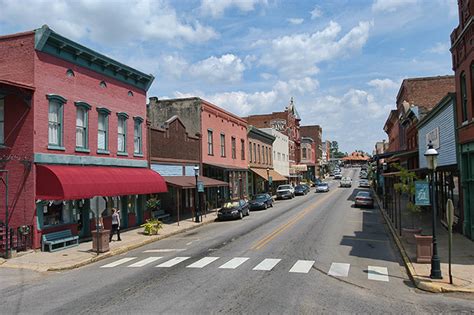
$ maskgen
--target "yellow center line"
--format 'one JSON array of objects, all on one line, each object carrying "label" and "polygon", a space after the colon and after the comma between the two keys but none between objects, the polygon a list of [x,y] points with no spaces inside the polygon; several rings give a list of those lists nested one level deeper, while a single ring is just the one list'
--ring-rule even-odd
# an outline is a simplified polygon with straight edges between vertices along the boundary
[{"label": "yellow center line", "polygon": [[286,230],[293,225],[303,218],[308,212],[315,209],[317,205],[318,205],[325,200],[337,190],[333,190],[328,194],[318,200],[313,204],[303,209],[303,211],[292,218],[287,222],[281,225],[272,232],[264,237],[254,244],[251,248],[253,250],[259,250]]}]

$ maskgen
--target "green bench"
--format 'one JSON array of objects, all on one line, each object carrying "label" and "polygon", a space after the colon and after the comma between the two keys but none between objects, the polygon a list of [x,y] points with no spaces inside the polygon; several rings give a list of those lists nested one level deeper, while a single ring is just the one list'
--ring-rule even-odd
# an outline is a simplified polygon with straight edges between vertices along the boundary
[{"label": "green bench", "polygon": [[166,213],[164,210],[160,209],[152,212],[152,217],[159,220],[165,220],[170,218],[170,214]]},{"label": "green bench", "polygon": [[42,235],[42,251],[45,251],[45,247],[49,247],[48,248],[50,252],[56,251],[61,249],[79,245],[79,236],[73,236],[71,230],[64,230],[62,231],[54,232]]}]

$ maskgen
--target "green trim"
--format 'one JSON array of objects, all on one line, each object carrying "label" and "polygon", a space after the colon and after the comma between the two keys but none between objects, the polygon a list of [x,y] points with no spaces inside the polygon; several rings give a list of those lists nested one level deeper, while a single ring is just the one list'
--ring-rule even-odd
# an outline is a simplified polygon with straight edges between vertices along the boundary
[{"label": "green trim", "polygon": [[48,145],[48,150],[53,150],[64,151],[66,150],[65,147],[61,146],[53,145]]},{"label": "green trim", "polygon": [[77,101],[74,103],[76,107],[82,107],[86,109],[87,110],[91,110],[92,106],[87,103],[82,101]]},{"label": "green trim", "polygon": [[102,150],[98,149],[97,152],[97,154],[102,154],[109,155],[110,153],[110,151],[108,150]]},{"label": "green trim", "polygon": [[145,120],[143,118],[139,116],[135,116],[134,118],[133,116],[133,120],[137,122],[141,123]]},{"label": "green trim", "polygon": [[98,107],[96,108],[97,112],[98,112],[102,114],[110,115],[111,113],[111,112],[108,108],[102,107]]},{"label": "green trim", "polygon": [[51,164],[74,165],[87,165],[108,166],[131,167],[148,167],[148,162],[145,160],[141,160],[120,158],[102,157],[83,155],[70,155],[62,154],[40,153],[34,153],[34,162],[42,164]]},{"label": "green trim", "polygon": [[129,115],[127,113],[123,112],[118,112],[116,115],[119,117],[124,117],[122,118],[128,119],[129,117]]},{"label": "green trim", "polygon": [[145,91],[148,91],[154,79],[153,75],[144,73],[112,59],[62,36],[56,33],[45,24],[42,28],[35,30],[35,49],[54,56],[98,73],[112,78]]},{"label": "green trim", "polygon": [[77,152],[86,153],[90,153],[90,149],[86,148],[76,147],[75,150]]},{"label": "green trim", "polygon": [[48,100],[54,100],[59,102],[63,104],[67,103],[67,99],[60,95],[54,94],[47,94],[46,96]]}]

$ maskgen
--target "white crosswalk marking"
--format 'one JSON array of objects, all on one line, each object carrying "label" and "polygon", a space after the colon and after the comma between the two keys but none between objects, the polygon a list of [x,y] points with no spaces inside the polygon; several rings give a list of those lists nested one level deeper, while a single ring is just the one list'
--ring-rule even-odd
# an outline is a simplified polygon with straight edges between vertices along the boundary
[{"label": "white crosswalk marking", "polygon": [[158,260],[162,258],[163,257],[149,257],[147,258],[132,264],[126,267],[142,267],[153,262]]},{"label": "white crosswalk marking", "polygon": [[388,282],[389,280],[388,274],[388,270],[386,267],[368,266],[368,279],[371,280],[383,281]]},{"label": "white crosswalk marking", "polygon": [[312,267],[315,261],[311,260],[298,260],[293,266],[290,270],[289,272],[294,273],[308,273]]},{"label": "white crosswalk marking", "polygon": [[150,250],[146,250],[142,253],[162,253],[177,252],[184,251],[187,249],[152,249]]},{"label": "white crosswalk marking", "polygon": [[219,267],[221,269],[235,269],[248,260],[250,258],[242,257],[236,257],[238,258],[234,258]]},{"label": "white crosswalk marking", "polygon": [[99,268],[112,268],[125,263],[130,261],[136,259],[136,257],[127,257],[105,265],[104,265]]},{"label": "white crosswalk marking", "polygon": [[273,269],[281,260],[282,259],[264,259],[262,262],[252,269],[254,270],[258,270],[269,271]]},{"label": "white crosswalk marking", "polygon": [[330,269],[328,273],[328,275],[338,277],[347,277],[349,272],[350,266],[350,264],[344,263],[332,263]]},{"label": "white crosswalk marking", "polygon": [[220,258],[218,257],[205,257],[201,259],[186,267],[187,268],[202,268],[215,261]]},{"label": "white crosswalk marking", "polygon": [[160,267],[166,268],[174,266],[192,257],[176,257],[172,259],[165,262],[161,264],[156,266],[157,267],[162,268]]}]

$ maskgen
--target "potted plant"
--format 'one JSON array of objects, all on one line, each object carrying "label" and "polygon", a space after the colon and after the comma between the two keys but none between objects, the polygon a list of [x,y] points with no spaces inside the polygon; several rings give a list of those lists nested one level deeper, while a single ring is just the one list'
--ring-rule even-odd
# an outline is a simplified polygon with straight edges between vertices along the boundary
[{"label": "potted plant", "polygon": [[404,194],[408,197],[408,201],[406,207],[410,214],[411,218],[411,227],[402,228],[403,233],[406,237],[408,241],[414,240],[414,234],[420,234],[422,230],[420,227],[415,226],[416,219],[420,217],[421,211],[420,206],[416,205],[414,201],[416,191],[415,186],[415,182],[417,178],[416,174],[398,165],[394,166],[399,170],[399,174],[396,176],[399,178],[399,182],[394,185],[395,191],[399,193]]},{"label": "potted plant", "polygon": [[162,222],[157,219],[148,219],[147,218],[146,223],[142,224],[141,227],[144,227],[144,234],[147,235],[157,235],[159,230],[162,228]]}]

